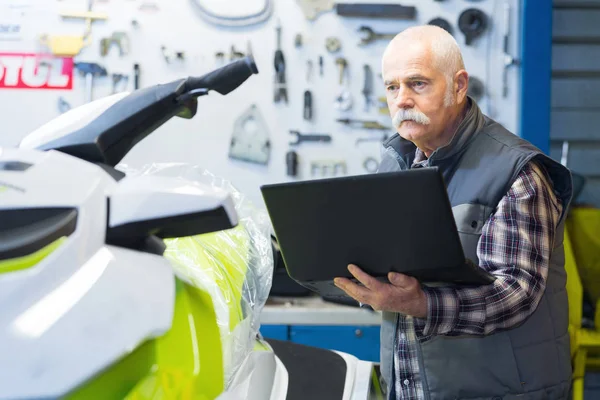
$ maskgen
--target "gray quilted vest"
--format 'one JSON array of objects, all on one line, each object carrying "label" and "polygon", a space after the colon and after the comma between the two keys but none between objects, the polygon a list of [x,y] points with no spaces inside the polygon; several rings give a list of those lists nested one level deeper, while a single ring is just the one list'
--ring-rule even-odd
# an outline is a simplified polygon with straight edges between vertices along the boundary
[{"label": "gray quilted vest", "polygon": [[[418,345],[420,373],[427,400],[464,399],[477,400],[511,399],[530,400],[567,399],[570,386],[571,370],[568,328],[568,306],[563,246],[563,228],[566,211],[571,199],[572,184],[569,170],[546,156],[536,148],[482,114],[475,102],[470,99],[471,107],[450,144],[435,151],[429,158],[429,166],[439,168],[443,174],[465,256],[477,262],[476,249],[484,224],[508,190],[525,164],[534,158],[544,165],[553,182],[555,192],[562,200],[564,210],[556,234],[544,295],[532,315],[517,327],[482,337],[466,336],[436,336]],[[381,364],[382,376],[389,385],[392,376],[393,346],[397,333],[397,319],[405,316],[386,312],[383,316],[381,331]],[[415,152],[402,154],[402,139],[396,134],[386,142],[379,172],[385,172],[410,168]]]}]

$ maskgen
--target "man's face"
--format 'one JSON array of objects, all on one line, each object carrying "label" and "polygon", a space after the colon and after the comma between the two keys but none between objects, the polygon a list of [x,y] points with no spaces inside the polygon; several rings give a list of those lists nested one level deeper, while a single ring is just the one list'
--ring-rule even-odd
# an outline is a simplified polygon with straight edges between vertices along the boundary
[{"label": "man's face", "polygon": [[433,142],[442,135],[453,119],[454,97],[444,72],[436,67],[430,50],[422,44],[416,43],[409,43],[401,49],[397,47],[386,54],[383,65],[385,87],[388,107],[395,126],[401,137],[422,145]]}]

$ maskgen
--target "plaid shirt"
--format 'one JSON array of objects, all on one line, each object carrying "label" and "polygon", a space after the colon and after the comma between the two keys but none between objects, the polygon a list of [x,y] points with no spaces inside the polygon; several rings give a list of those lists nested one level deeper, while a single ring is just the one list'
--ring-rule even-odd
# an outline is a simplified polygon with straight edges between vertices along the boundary
[{"label": "plaid shirt", "polygon": [[[424,319],[398,315],[397,335],[394,354],[394,391],[397,399],[423,400],[424,396],[417,355],[416,344],[436,335],[489,335],[499,330],[511,328],[526,319],[536,308],[544,292],[555,229],[562,211],[562,206],[545,175],[537,164],[530,162],[522,170],[507,194],[500,201],[495,212],[487,221],[483,228],[477,251],[479,266],[498,277],[493,284],[474,288],[423,287],[428,299],[428,317]],[[413,167],[426,166],[428,161],[418,149]]]}]

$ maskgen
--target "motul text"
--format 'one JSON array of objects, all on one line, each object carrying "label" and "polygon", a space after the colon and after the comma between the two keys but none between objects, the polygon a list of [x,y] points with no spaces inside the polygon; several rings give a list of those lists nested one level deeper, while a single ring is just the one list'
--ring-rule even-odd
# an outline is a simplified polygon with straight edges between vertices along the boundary
[{"label": "motul text", "polygon": [[29,53],[0,53],[0,88],[25,89],[72,89],[74,63],[72,57],[57,57],[39,54]]}]

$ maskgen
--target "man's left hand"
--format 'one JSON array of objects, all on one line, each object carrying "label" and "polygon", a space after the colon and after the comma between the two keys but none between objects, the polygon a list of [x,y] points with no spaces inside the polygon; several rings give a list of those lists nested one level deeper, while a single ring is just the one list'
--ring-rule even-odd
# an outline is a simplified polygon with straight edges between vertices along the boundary
[{"label": "man's left hand", "polygon": [[387,275],[390,283],[385,283],[380,281],[366,273],[356,266],[351,264],[347,268],[355,278],[365,286],[359,285],[346,278],[335,278],[334,282],[337,287],[341,289],[354,299],[361,303],[370,305],[374,310],[395,312],[419,318],[427,318],[427,297],[425,293],[422,289],[417,279],[399,273],[391,272]]}]

